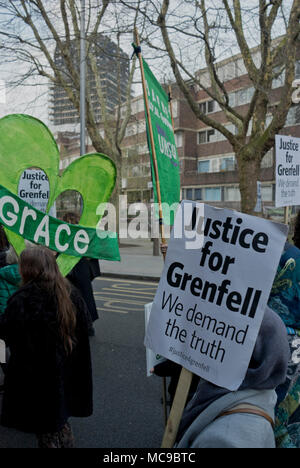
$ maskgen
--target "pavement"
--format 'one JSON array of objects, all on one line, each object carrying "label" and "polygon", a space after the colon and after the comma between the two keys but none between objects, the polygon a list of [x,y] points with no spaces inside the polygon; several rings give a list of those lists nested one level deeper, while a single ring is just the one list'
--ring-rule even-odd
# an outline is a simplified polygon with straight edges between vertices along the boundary
[{"label": "pavement", "polygon": [[120,252],[121,260],[120,262],[100,260],[100,267],[102,275],[108,277],[115,277],[142,280],[155,281],[159,281],[163,268],[164,263],[162,254],[160,252],[158,256],[153,255],[153,241],[146,239],[122,239],[120,242]]}]

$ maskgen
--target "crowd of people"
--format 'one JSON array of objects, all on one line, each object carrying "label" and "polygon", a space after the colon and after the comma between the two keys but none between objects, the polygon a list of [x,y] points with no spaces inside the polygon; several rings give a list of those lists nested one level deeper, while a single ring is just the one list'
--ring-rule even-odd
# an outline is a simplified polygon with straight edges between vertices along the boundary
[{"label": "crowd of people", "polygon": [[[84,417],[90,416],[93,411],[93,391],[91,357],[89,339],[94,332],[93,323],[98,317],[91,284],[93,278],[100,275],[99,264],[93,264],[87,259],[81,259],[65,279],[61,274],[56,261],[57,254],[44,247],[28,244],[18,258],[0,225],[0,339],[4,340],[8,353],[7,363],[2,366],[5,376],[1,418],[2,425],[35,434],[39,448],[70,448],[76,446],[69,420],[71,416]],[[293,245],[286,243],[278,268],[266,309],[246,375],[239,389],[233,392],[194,376],[178,431],[176,443],[176,448],[285,448],[300,447],[300,211],[294,229]],[[154,367],[154,373],[161,376],[171,376],[169,389],[171,402],[173,400],[181,368],[177,364],[167,361]],[[69,212],[64,220],[78,225],[79,218]]]}]

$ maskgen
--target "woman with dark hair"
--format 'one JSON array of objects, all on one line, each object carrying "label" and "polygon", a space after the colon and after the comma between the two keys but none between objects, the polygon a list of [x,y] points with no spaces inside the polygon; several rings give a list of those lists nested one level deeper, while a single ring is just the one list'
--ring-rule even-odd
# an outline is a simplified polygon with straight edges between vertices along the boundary
[{"label": "woman with dark hair", "polygon": [[25,249],[20,256],[20,272],[23,286],[9,299],[5,312],[0,318],[0,336],[10,348],[11,355],[6,369],[1,425],[37,434],[39,447],[58,448],[74,446],[74,439],[68,420],[71,416],[85,417],[92,415],[92,379],[91,362],[86,313],[86,306],[82,298],[60,273],[53,253],[44,247],[36,246]]}]

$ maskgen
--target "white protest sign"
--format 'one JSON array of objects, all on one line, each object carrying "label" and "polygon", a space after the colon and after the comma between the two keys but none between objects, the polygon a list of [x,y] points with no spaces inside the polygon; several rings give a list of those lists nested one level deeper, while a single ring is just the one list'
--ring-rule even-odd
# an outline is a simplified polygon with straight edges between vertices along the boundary
[{"label": "white protest sign", "polygon": [[[166,360],[164,358],[158,354],[155,354],[151,349],[147,348],[146,349],[146,375],[148,376],[152,376],[151,369],[158,364]],[[145,331],[147,331],[147,327],[149,320],[150,315],[152,306],[153,303],[147,303],[149,304],[145,304],[144,308],[145,314]]]},{"label": "white protest sign", "polygon": [[6,346],[4,341],[0,339],[0,363],[5,363],[6,361]]},{"label": "white protest sign", "polygon": [[257,200],[255,208],[254,207],[254,212],[261,212],[262,210],[262,204],[261,187],[261,182],[259,181],[257,181]]},{"label": "white protest sign", "polygon": [[297,138],[288,136],[276,135],[275,140],[276,166],[276,189],[275,206],[280,207],[291,206],[300,204],[300,138]]},{"label": "white protest sign", "polygon": [[270,291],[287,235],[287,226],[227,209],[219,209],[206,205],[188,201],[183,201],[177,213],[168,248],[162,276],[154,299],[144,344],[156,353],[176,362],[192,372],[217,385],[235,391],[244,379],[264,313]]},{"label": "white protest sign", "polygon": [[42,170],[38,169],[26,169],[23,173],[20,179],[18,190],[18,196],[24,201],[30,204],[35,208],[43,212],[46,212],[47,205],[49,197],[49,183],[47,175]]}]

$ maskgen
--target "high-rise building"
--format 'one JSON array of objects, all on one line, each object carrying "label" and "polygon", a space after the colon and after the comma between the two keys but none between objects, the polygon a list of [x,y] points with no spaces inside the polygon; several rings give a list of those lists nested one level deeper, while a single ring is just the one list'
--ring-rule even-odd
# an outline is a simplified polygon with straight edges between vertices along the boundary
[{"label": "high-rise building", "polygon": [[[129,56],[113,42],[107,37],[99,33],[93,41],[93,43],[89,43],[89,38],[87,38],[87,47],[91,46],[96,60],[97,68],[101,82],[101,87],[104,101],[107,113],[113,114],[116,105],[123,103],[126,99],[126,91],[129,75]],[[55,126],[59,126],[67,124],[75,124],[79,123],[79,113],[73,106],[65,90],[61,87],[57,85],[51,85],[49,112],[49,116],[51,123]],[[87,57],[86,66],[86,89],[89,95],[96,122],[101,122],[101,106],[100,101],[97,96],[96,81],[91,69],[90,61]],[[70,84],[71,90],[74,85],[67,71],[60,49],[57,46],[54,55],[54,61],[56,65],[64,75],[64,79]],[[71,43],[71,55],[74,65],[79,75],[80,65],[80,59],[77,45],[74,39]]]}]

